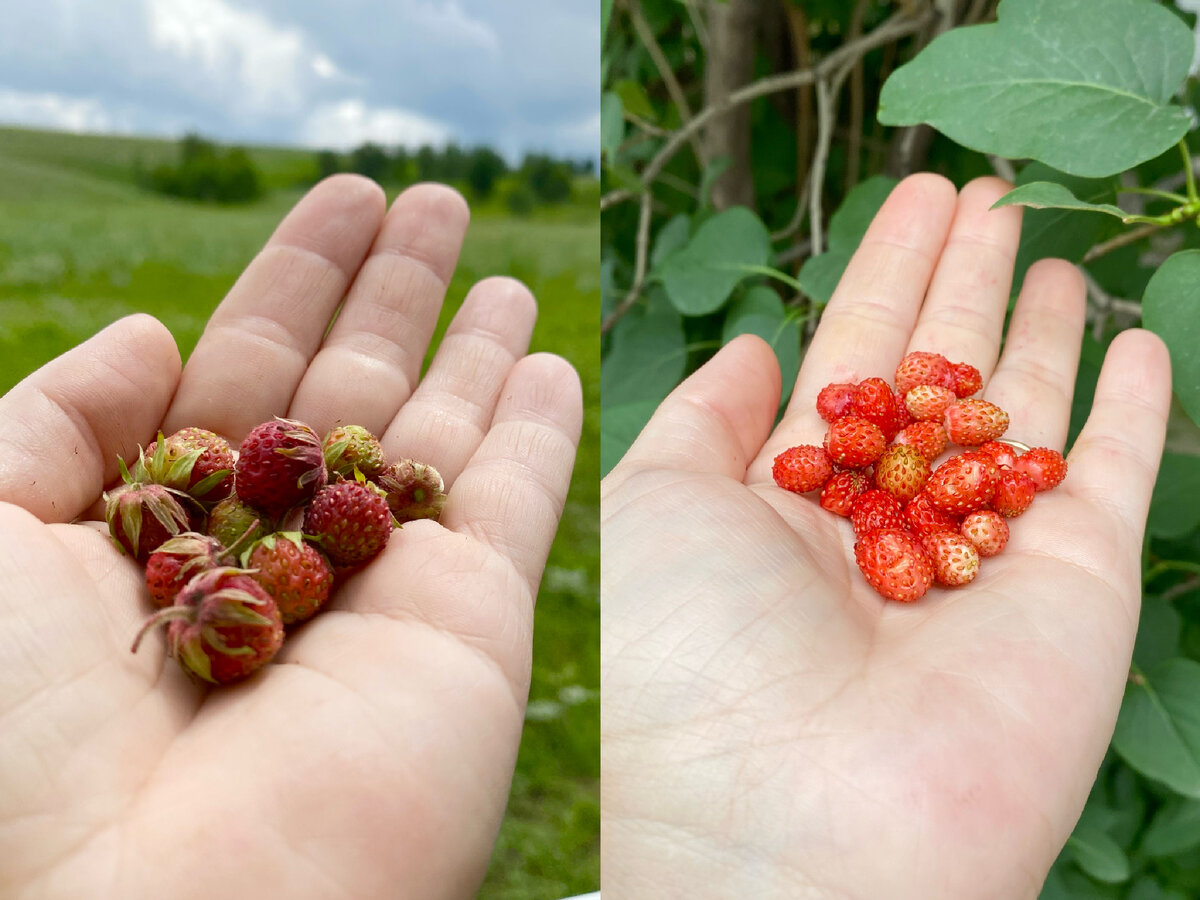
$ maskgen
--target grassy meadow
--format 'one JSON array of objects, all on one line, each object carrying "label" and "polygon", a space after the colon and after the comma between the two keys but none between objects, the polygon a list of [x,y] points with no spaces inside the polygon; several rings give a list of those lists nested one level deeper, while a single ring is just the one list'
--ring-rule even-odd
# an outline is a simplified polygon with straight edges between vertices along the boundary
[{"label": "grassy meadow", "polygon": [[[439,336],[473,282],[489,275],[508,274],[524,280],[538,298],[540,314],[531,349],[557,352],[571,361],[582,376],[586,412],[579,456],[563,520],[548,562],[536,613],[534,664],[529,710],[507,814],[481,896],[498,900],[553,900],[599,887],[599,342],[599,260],[598,185],[580,181],[575,202],[514,220],[497,201],[473,206],[473,218],[439,325]],[[283,148],[249,148],[268,190],[264,198],[250,205],[224,207],[170,199],[137,188],[134,167],[175,161],[176,145],[162,140],[76,135],[0,127],[0,394],[45,362],[124,315],[147,311],[169,326],[186,359],[212,310],[304,189],[301,182],[316,172],[313,153]]]}]

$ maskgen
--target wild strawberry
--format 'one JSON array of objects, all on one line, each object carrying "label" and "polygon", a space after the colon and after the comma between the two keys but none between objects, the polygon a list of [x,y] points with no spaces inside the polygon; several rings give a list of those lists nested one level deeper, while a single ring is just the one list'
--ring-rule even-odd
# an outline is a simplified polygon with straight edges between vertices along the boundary
[{"label": "wild strawberry", "polygon": [[[445,504],[446,496],[442,476],[432,465],[424,464],[411,459],[401,459],[390,466],[377,478],[377,484],[386,494],[387,502],[394,518],[400,523],[426,518],[438,519]],[[813,448],[824,454],[823,448]]]},{"label": "wild strawberry", "polygon": [[955,394],[948,388],[926,384],[921,384],[911,389],[905,395],[905,405],[909,413],[916,421],[941,421],[946,408],[955,401]]},{"label": "wild strawberry", "polygon": [[960,399],[945,409],[944,416],[946,431],[951,442],[965,446],[973,446],[996,440],[1006,431],[1009,423],[1009,414],[993,403],[977,398]]},{"label": "wild strawberry", "polygon": [[939,584],[952,587],[967,584],[975,578],[979,571],[980,561],[979,552],[973,543],[958,533],[940,532],[926,537],[923,543],[933,563],[935,581]]},{"label": "wild strawberry", "polygon": [[855,385],[846,383],[830,383],[819,392],[816,402],[816,408],[820,416],[827,422],[831,422],[850,413],[856,391]]},{"label": "wild strawberry", "polygon": [[135,653],[144,635],[159,624],[169,623],[167,636],[168,650],[184,670],[208,682],[226,684],[243,679],[269,662],[279,650],[283,640],[283,623],[273,600],[243,569],[221,567],[203,572],[190,579],[177,595],[174,605],[160,611],[145,622],[131,648]]},{"label": "wild strawberry", "polygon": [[160,432],[159,439],[147,447],[142,458],[149,480],[183,491],[206,502],[216,502],[228,496],[233,488],[233,473],[235,462],[232,449],[225,439],[211,431],[195,427],[187,427],[163,438]]},{"label": "wild strawberry", "polygon": [[354,566],[367,562],[379,553],[387,543],[393,526],[392,516],[385,496],[372,485],[355,481],[343,481],[320,488],[305,511],[304,522],[304,533],[313,537],[336,566]]},{"label": "wild strawberry", "polygon": [[256,543],[244,556],[244,564],[251,572],[251,576],[274,600],[285,625],[303,622],[319,611],[328,599],[334,578],[332,568],[322,553],[298,532],[271,533]]},{"label": "wild strawberry", "polygon": [[1059,452],[1048,448],[1038,447],[1029,450],[1019,456],[1013,466],[1015,470],[1023,472],[1033,480],[1037,492],[1049,490],[1057,486],[1065,477],[1067,470],[1067,463]]},{"label": "wild strawberry", "polygon": [[991,557],[1003,551],[1009,537],[1009,528],[1003,517],[992,509],[982,509],[971,513],[964,518],[960,528],[961,534],[973,543],[982,557]]},{"label": "wild strawberry", "polygon": [[881,378],[876,377],[863,380],[857,384],[850,414],[866,419],[876,425],[882,432],[886,441],[890,441],[905,423],[903,411],[899,408],[894,391],[888,383]]},{"label": "wild strawberry", "polygon": [[952,363],[953,383],[951,387],[958,398],[966,398],[982,389],[982,378],[978,369],[964,362]]},{"label": "wild strawberry", "polygon": [[947,436],[944,426],[938,421],[915,421],[903,428],[896,436],[894,440],[894,444],[905,444],[915,448],[931,463],[944,451],[947,443]]},{"label": "wild strawberry", "polygon": [[1026,510],[1033,501],[1036,488],[1032,479],[1023,472],[1010,469],[1001,469],[997,479],[995,492],[991,502],[991,507],[1003,516],[1009,518],[1018,516]]},{"label": "wild strawberry", "polygon": [[912,351],[905,356],[897,367],[894,379],[896,390],[903,395],[918,385],[934,385],[946,388],[953,388],[953,371],[950,363],[943,355],[922,351]]},{"label": "wild strawberry", "polygon": [[903,393],[897,392],[893,393],[896,418],[897,434],[916,421],[913,419],[906,406]]},{"label": "wild strawberry", "polygon": [[277,418],[254,427],[242,442],[236,466],[235,488],[239,497],[246,503],[274,516],[310,499],[318,488],[325,483],[327,476],[320,439],[306,424],[293,420]]},{"label": "wild strawberry", "polygon": [[106,518],[112,538],[120,548],[144,565],[151,552],[171,537],[192,527],[192,516],[200,521],[200,513],[189,505],[194,502],[185,494],[162,485],[135,480],[123,461],[118,459],[123,483],[103,494]]},{"label": "wild strawberry", "polygon": [[976,448],[977,452],[983,452],[991,456],[1000,469],[1013,468],[1017,455],[1017,451],[1012,444],[1006,442],[993,440],[982,443]]},{"label": "wild strawberry", "polygon": [[890,493],[901,503],[911,500],[923,487],[930,473],[929,462],[920,451],[913,447],[901,444],[894,444],[887,448],[876,463],[874,479],[877,487]]},{"label": "wild strawberry", "polygon": [[823,446],[835,464],[847,468],[860,468],[874,462],[883,452],[886,446],[885,434],[873,423],[861,417],[852,415],[841,418],[830,424]]},{"label": "wild strawberry", "polygon": [[265,535],[270,529],[270,520],[267,515],[243,502],[235,493],[216,504],[210,512],[208,518],[207,533],[217,539],[223,546],[230,548],[243,539],[247,545]]},{"label": "wild strawberry", "polygon": [[[786,490],[797,493],[803,493],[819,489],[829,480],[833,473],[833,465],[829,456],[823,448],[810,445],[800,445],[789,449],[778,455],[774,460],[772,472],[776,484]],[[392,494],[389,490],[389,507]],[[384,487],[382,480],[380,486]]]},{"label": "wild strawberry", "polygon": [[856,562],[867,581],[885,598],[902,602],[912,602],[924,595],[932,583],[934,574],[932,561],[919,539],[900,528],[877,528],[859,537],[854,549]]},{"label": "wild strawberry", "polygon": [[231,561],[224,546],[216,538],[194,532],[184,532],[162,543],[148,558],[145,570],[145,582],[155,606],[162,608],[172,606],[178,593],[192,577],[204,571],[226,565]]},{"label": "wild strawberry", "polygon": [[924,488],[931,500],[938,508],[955,515],[964,515],[982,507],[990,501],[994,493],[998,470],[991,458],[985,454],[966,452],[950,458],[933,470]]},{"label": "wild strawberry", "polygon": [[384,452],[378,439],[362,426],[350,425],[333,428],[325,437],[323,443],[323,454],[328,471],[347,479],[352,479],[355,468],[369,479],[379,475],[385,467]]},{"label": "wild strawberry", "polygon": [[901,529],[905,528],[903,509],[899,501],[888,492],[876,489],[869,489],[858,495],[852,503],[850,518],[852,527],[856,535],[860,538],[870,531],[881,528],[892,528]]},{"label": "wild strawberry", "polygon": [[819,503],[823,508],[840,516],[850,516],[855,499],[870,487],[870,479],[860,471],[846,470],[834,474],[825,484],[821,492]]},{"label": "wild strawberry", "polygon": [[940,532],[959,533],[960,523],[959,518],[938,508],[932,501],[928,493],[923,490],[904,506],[903,514],[906,528],[922,538]]}]

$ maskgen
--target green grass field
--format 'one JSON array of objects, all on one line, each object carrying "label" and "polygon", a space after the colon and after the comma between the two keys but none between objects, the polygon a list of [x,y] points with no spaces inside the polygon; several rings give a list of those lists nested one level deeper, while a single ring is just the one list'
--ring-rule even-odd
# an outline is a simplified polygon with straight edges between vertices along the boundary
[{"label": "green grass field", "polygon": [[[595,183],[583,183],[575,203],[518,220],[506,217],[497,202],[477,206],[439,326],[440,334],[472,283],[488,275],[508,274],[524,280],[538,298],[540,314],[531,349],[557,352],[573,362],[582,377],[585,399],[584,431],[570,494],[538,600],[530,705],[507,815],[481,896],[506,900],[550,900],[599,887],[599,342],[599,229]],[[295,185],[313,171],[313,154],[281,147],[249,150],[270,189],[264,199],[245,207],[218,207],[168,199],[138,190],[132,177],[135,161],[148,167],[174,159],[175,146],[165,141],[77,135],[0,128],[0,393],[33,370],[123,315],[147,311],[169,326],[186,358],[210,313],[303,189]]]}]

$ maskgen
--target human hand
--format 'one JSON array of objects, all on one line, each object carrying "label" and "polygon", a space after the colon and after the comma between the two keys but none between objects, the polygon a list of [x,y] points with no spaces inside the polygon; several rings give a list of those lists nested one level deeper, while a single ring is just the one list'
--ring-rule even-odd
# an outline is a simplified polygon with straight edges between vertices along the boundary
[{"label": "human hand", "polygon": [[[338,175],[319,184],[292,210],[216,311],[183,372],[173,339],[147,315],[123,319],[27,378],[0,403],[0,894],[63,897],[472,897],[483,877],[507,799],[529,686],[533,602],[569,482],[582,417],[579,378],[561,357],[526,353],[537,309],[527,289],[507,279],[486,279],[469,292],[423,379],[418,376],[467,225],[467,207],[455,192],[430,184],[409,189],[386,211],[382,190],[366,179]],[[156,435],[190,424],[212,429],[234,441],[272,414],[303,419],[321,434],[337,422],[361,424],[380,435],[388,456],[409,455],[434,464],[445,477],[449,496],[441,520],[407,523],[372,564],[345,581],[331,607],[291,635],[273,665],[243,684],[206,692],[165,659],[162,634],[128,650],[141,621],[151,612],[138,566],[114,547],[102,524],[77,522],[116,478],[118,453],[128,459]]]},{"label": "human hand", "polygon": [[1009,186],[982,178],[956,193],[944,178],[918,174],[901,183],[881,208],[823,316],[781,424],[771,430],[779,395],[779,372],[769,347],[753,337],[734,341],[670,395],[602,487],[602,832],[606,897],[1034,898],[1077,819],[1115,726],[1138,620],[1142,535],[1163,442],[1171,386],[1167,353],[1157,337],[1136,329],[1117,336],[1107,353],[1090,416],[1070,455],[1067,479],[1013,522],[1009,544],[966,588],[932,590],[912,605],[884,601],[856,571],[850,524],[772,483],[771,460],[791,445],[820,442],[826,427],[813,407],[823,385],[891,374],[907,350],[929,350],[977,365],[986,380],[983,394],[1012,415],[1008,435],[1031,446],[1064,446],[1085,312],[1083,279],[1061,260],[1031,267],[999,354],[1021,217],[1018,208],[988,209]]}]

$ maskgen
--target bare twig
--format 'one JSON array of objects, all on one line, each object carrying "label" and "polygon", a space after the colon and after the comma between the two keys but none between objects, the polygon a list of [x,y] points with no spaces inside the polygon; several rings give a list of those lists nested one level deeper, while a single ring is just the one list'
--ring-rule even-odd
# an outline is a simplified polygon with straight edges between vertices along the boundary
[{"label": "bare twig", "polygon": [[637,115],[626,110],[623,113],[623,117],[636,127],[648,134],[655,137],[662,138],[667,137],[671,133],[669,129],[665,129],[652,123]]},{"label": "bare twig", "polygon": [[638,230],[636,240],[635,270],[633,284],[621,302],[601,325],[601,334],[606,334],[615,324],[637,301],[643,288],[646,273],[649,250],[649,228],[650,224],[652,195],[647,189],[642,195]]},{"label": "bare twig", "polygon": [[[846,155],[845,187],[848,192],[859,180],[860,161],[864,107],[864,70],[863,57],[859,56],[854,62],[851,70],[849,140]],[[857,0],[851,16],[848,40],[857,40],[861,36],[868,0]]]},{"label": "bare twig", "polygon": [[1009,159],[992,154],[988,154],[987,158],[993,170],[997,176],[1012,184],[1016,182],[1016,173],[1014,167]]},{"label": "bare twig", "polygon": [[1162,226],[1155,224],[1147,224],[1119,234],[1090,248],[1084,255],[1082,262],[1086,264],[1111,252],[1141,239],[1159,230]]},{"label": "bare twig", "polygon": [[[652,59],[665,85],[669,95],[679,111],[680,119],[685,127],[692,118],[692,112],[680,85],[672,69],[641,10],[639,0],[629,0],[628,5],[629,14],[636,33]],[[707,165],[702,145],[698,138],[694,136],[689,140],[701,166]]]},{"label": "bare twig", "polygon": [[1163,591],[1161,595],[1161,599],[1168,602],[1176,597],[1184,595],[1200,588],[1200,575],[1193,574]]},{"label": "bare twig", "polygon": [[639,192],[624,188],[619,188],[611,191],[601,197],[600,204],[600,211],[602,212],[615,205],[626,200],[635,198],[639,196]]},{"label": "bare twig", "polygon": [[707,26],[697,10],[695,0],[684,0],[684,4],[701,45],[707,53],[709,43],[709,36]]}]

